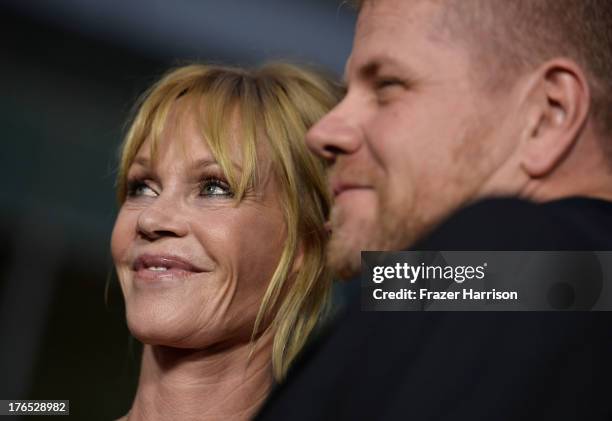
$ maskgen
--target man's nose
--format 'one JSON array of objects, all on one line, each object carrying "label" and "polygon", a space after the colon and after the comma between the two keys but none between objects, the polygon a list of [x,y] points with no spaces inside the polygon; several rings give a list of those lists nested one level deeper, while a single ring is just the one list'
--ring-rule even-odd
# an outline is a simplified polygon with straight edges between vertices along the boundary
[{"label": "man's nose", "polygon": [[310,129],[306,136],[306,141],[308,146],[313,152],[322,157],[331,163],[333,163],[339,155],[351,154],[357,151],[361,144],[361,136],[356,114],[351,112],[349,105],[345,99]]},{"label": "man's nose", "polygon": [[189,226],[184,217],[184,214],[178,201],[158,196],[153,201],[149,206],[142,210],[138,218],[137,225],[137,229],[138,233],[141,237],[151,241],[164,237],[181,237],[186,236],[189,230]]}]

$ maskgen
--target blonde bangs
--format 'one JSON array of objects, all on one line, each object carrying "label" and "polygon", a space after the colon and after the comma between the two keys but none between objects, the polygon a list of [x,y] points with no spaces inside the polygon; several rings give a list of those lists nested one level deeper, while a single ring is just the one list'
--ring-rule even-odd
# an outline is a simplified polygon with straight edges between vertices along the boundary
[{"label": "blonde bangs", "polygon": [[[144,94],[139,102],[138,110],[127,133],[121,148],[117,188],[117,198],[120,205],[125,200],[127,192],[127,173],[134,159],[144,142],[150,137],[151,159],[155,160],[164,129],[171,111],[177,104],[177,100],[184,97],[189,99],[187,107],[191,107],[195,113],[202,139],[210,149],[213,156],[219,165],[235,195],[237,204],[243,198],[247,190],[251,189],[257,184],[257,150],[256,146],[257,116],[253,111],[259,109],[254,102],[254,89],[244,82],[242,74],[236,73],[229,73],[222,68],[199,65],[190,65],[170,73]],[[235,162],[229,157],[233,156],[231,147],[234,142],[241,145],[241,162]],[[236,137],[238,141],[232,142]]]},{"label": "blonde bangs", "polygon": [[[213,80],[198,93],[200,108],[197,113],[200,124],[202,135],[226,177],[234,193],[237,204],[245,195],[247,191],[254,188],[258,182],[257,153],[257,116],[252,112],[258,108],[254,102],[251,90],[241,74],[233,74],[222,73],[212,76]],[[240,162],[236,163],[231,160],[232,153],[231,146],[236,144],[241,145],[240,156]],[[236,175],[238,169],[240,176]]]}]

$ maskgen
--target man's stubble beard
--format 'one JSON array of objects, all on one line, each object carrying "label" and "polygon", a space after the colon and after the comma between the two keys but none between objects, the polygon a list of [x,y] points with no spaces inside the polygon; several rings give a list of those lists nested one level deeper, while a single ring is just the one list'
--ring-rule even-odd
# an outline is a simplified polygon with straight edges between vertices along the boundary
[{"label": "man's stubble beard", "polygon": [[328,247],[327,257],[329,266],[341,279],[348,280],[358,275],[361,268],[361,251],[387,251],[400,250],[410,245],[414,238],[411,234],[406,219],[406,211],[390,201],[391,195],[384,188],[377,191],[378,202],[372,218],[362,217],[360,221],[352,221],[351,225],[359,227],[351,232],[347,232],[348,227],[341,228],[346,217],[340,208],[333,207],[330,218],[332,229],[332,235]]},{"label": "man's stubble beard", "polygon": [[454,194],[426,191],[437,196],[437,200],[432,200],[421,196],[408,185],[404,194],[393,193],[385,182],[377,183],[376,189],[378,202],[372,216],[362,217],[362,221],[351,221],[351,226],[359,228],[357,232],[346,232],[347,228],[338,229],[345,217],[338,208],[334,207],[330,217],[332,232],[327,254],[329,267],[341,278],[347,280],[358,275],[361,267],[361,251],[396,251],[405,250],[424,238],[452,213],[463,206],[489,195],[483,194],[479,190],[485,180],[491,176],[491,170],[497,164],[488,160],[485,145],[486,139],[491,139],[496,127],[490,125],[484,125],[475,119],[460,134],[452,152],[456,159],[459,171],[447,176],[448,183],[453,185]]}]

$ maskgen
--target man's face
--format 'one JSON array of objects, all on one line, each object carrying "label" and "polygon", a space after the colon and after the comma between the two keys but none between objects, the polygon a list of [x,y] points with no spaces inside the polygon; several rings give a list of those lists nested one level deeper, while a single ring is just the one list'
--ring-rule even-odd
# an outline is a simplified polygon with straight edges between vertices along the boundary
[{"label": "man's face", "polygon": [[345,99],[308,132],[307,141],[313,151],[330,160],[330,181],[335,200],[330,220],[332,235],[328,257],[332,267],[345,279],[359,271],[361,250],[396,250],[410,246],[453,210],[473,199],[486,194],[512,192],[507,169],[513,149],[512,143],[502,140],[513,136],[508,131],[508,99],[491,96],[479,85],[472,54],[462,44],[438,35],[441,3],[425,0],[374,0],[366,3],[359,16],[352,54],[346,69],[348,91]]}]

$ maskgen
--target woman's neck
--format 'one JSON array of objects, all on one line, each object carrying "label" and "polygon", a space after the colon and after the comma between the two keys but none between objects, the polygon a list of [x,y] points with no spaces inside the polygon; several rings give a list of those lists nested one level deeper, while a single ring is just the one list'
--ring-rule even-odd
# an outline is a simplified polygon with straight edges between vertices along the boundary
[{"label": "woman's neck", "polygon": [[248,420],[254,415],[267,396],[272,383],[271,360],[272,338],[268,333],[257,340],[255,348],[252,342],[214,352],[207,350],[191,350],[149,345],[144,346],[139,383],[132,408],[124,420],[132,421],[179,420]]}]

